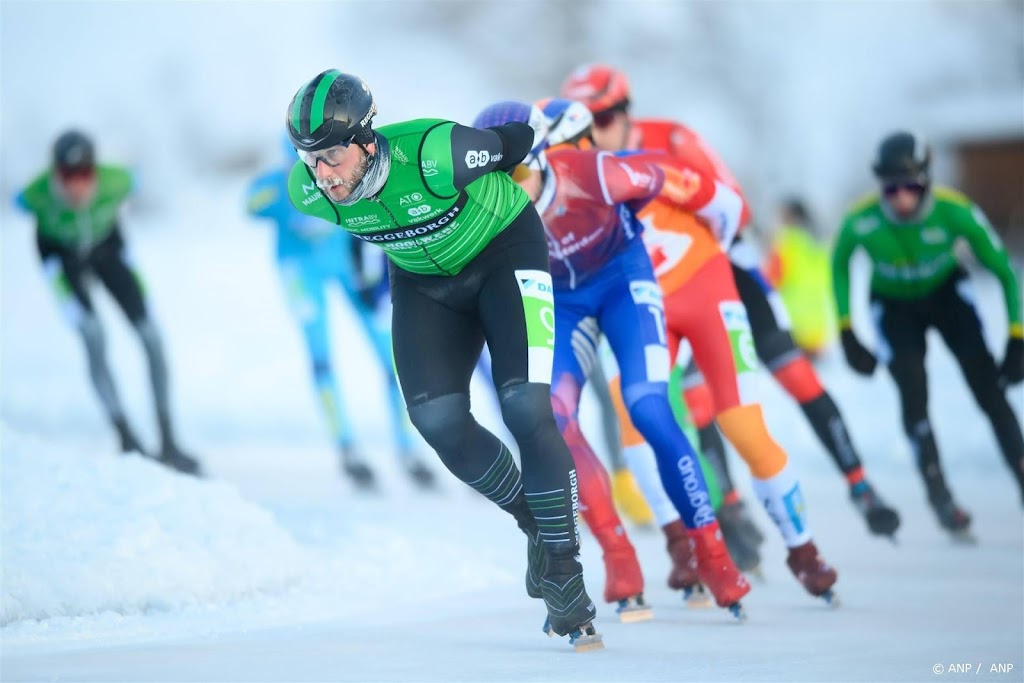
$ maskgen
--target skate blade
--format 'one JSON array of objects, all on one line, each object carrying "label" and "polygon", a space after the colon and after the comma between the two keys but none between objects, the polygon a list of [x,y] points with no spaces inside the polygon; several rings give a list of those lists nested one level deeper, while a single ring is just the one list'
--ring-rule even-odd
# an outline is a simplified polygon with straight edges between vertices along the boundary
[{"label": "skate blade", "polygon": [[408,469],[407,475],[412,484],[421,490],[428,491],[433,491],[438,489],[436,478],[432,473],[426,470]]},{"label": "skate blade", "polygon": [[694,587],[683,588],[683,598],[688,607],[696,609],[706,609],[712,607],[712,601],[711,597],[702,584],[697,583]]},{"label": "skate blade", "polygon": [[601,635],[597,633],[592,625],[587,625],[584,629],[575,631],[570,636],[570,642],[573,646],[576,652],[586,652],[604,649],[603,639]]},{"label": "skate blade", "polygon": [[634,623],[653,619],[653,610],[650,606],[642,604],[629,603],[625,600],[620,602],[617,612],[621,623]]},{"label": "skate blade", "polygon": [[900,528],[900,520],[898,515],[894,513],[890,514],[885,513],[881,514],[875,513],[867,513],[866,520],[870,533],[877,536],[890,537]]},{"label": "skate blade", "polygon": [[829,589],[824,593],[820,596],[826,603],[830,608],[836,609],[841,606],[841,602],[837,594],[831,589]]},{"label": "skate blade", "polygon": [[763,571],[760,565],[758,565],[753,568],[744,572],[743,573],[763,583],[765,579]]},{"label": "skate blade", "polygon": [[955,530],[950,532],[954,542],[961,545],[973,546],[978,544],[978,539],[970,530],[964,529],[966,530]]},{"label": "skate blade", "polygon": [[727,607],[728,611],[741,623],[746,622],[748,618],[747,614],[741,603],[737,602]]}]

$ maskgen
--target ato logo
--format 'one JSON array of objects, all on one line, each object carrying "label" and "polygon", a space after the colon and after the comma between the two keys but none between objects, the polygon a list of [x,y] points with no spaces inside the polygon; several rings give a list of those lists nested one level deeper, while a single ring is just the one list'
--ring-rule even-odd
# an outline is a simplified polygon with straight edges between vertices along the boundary
[{"label": "ato logo", "polygon": [[490,153],[486,150],[471,150],[466,153],[465,161],[468,168],[474,168],[481,167],[487,164],[490,159]]},{"label": "ato logo", "polygon": [[399,203],[402,207],[410,205],[414,202],[418,202],[423,200],[423,194],[416,192],[409,194],[405,195],[400,198]]},{"label": "ato logo", "polygon": [[425,204],[421,204],[421,205],[409,208],[408,213],[410,216],[417,217],[423,216],[430,213],[432,209],[429,205]]}]

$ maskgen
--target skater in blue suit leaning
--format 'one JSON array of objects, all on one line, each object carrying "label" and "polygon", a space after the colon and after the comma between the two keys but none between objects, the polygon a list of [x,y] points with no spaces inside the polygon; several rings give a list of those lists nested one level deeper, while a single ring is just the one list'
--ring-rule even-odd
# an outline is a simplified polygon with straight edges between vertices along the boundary
[{"label": "skater in blue suit leaning", "polygon": [[387,271],[383,253],[362,253],[361,242],[334,226],[303,214],[294,209],[288,199],[287,176],[296,155],[289,142],[280,166],[256,178],[248,188],[246,199],[247,212],[254,217],[270,219],[275,228],[276,242],[275,259],[291,312],[302,332],[310,363],[315,390],[338,451],[342,470],[359,488],[375,488],[375,474],[355,445],[355,436],[336,377],[332,361],[327,312],[326,289],[331,282],[339,285],[370,342],[377,360],[388,382],[388,405],[396,443],[396,454],[402,466],[416,484],[426,488],[434,486],[434,475],[415,454],[411,432],[393,368],[388,318],[389,310]]}]

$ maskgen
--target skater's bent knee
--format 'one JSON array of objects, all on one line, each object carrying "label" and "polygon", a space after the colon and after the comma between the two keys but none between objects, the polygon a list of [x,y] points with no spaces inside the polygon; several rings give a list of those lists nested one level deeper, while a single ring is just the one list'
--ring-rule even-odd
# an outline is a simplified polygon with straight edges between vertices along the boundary
[{"label": "skater's bent knee", "polygon": [[676,425],[671,406],[666,396],[662,393],[648,393],[637,398],[628,406],[631,420],[638,430],[647,437],[648,441],[657,433],[661,432],[666,425]]},{"label": "skater's bent knee", "polygon": [[755,349],[757,356],[768,369],[774,373],[804,355],[796,346],[789,332],[778,329],[765,333],[755,333],[754,337]]},{"label": "skater's bent knee", "polygon": [[973,393],[977,404],[986,414],[991,415],[1001,412],[1005,412],[1012,415],[1012,411],[1004,393],[997,384],[997,380],[994,380],[985,386],[975,389]]},{"label": "skater's bent knee", "polygon": [[439,453],[449,452],[457,448],[469,426],[475,423],[470,411],[470,399],[468,394],[456,393],[437,397],[409,407],[408,412],[411,422],[427,442]]},{"label": "skater's bent knee", "polygon": [[87,347],[102,346],[105,340],[104,331],[100,322],[94,314],[87,313],[82,315],[79,325],[80,331]]},{"label": "skater's bent knee", "polygon": [[808,359],[801,353],[787,364],[772,370],[773,374],[777,380],[798,403],[804,404],[816,399],[822,395],[824,391],[816,372]]},{"label": "skater's bent knee", "polygon": [[520,383],[501,389],[498,394],[503,421],[508,429],[518,441],[532,438],[540,431],[547,427],[555,428],[549,385],[540,383]]},{"label": "skater's bent knee", "polygon": [[785,466],[788,460],[786,453],[772,437],[767,428],[761,406],[757,404],[748,404],[734,407],[719,414],[717,420],[719,428],[747,464],[752,474],[758,479],[768,479],[780,472]]},{"label": "skater's bent knee", "polygon": [[667,403],[667,383],[663,382],[654,382],[644,381],[622,386],[623,399],[631,415],[634,410],[635,406],[643,399],[649,396],[661,397]]},{"label": "skater's bent knee", "polygon": [[327,358],[314,357],[311,362],[313,377],[318,380],[326,380],[331,378],[333,374],[333,370],[331,360]]}]

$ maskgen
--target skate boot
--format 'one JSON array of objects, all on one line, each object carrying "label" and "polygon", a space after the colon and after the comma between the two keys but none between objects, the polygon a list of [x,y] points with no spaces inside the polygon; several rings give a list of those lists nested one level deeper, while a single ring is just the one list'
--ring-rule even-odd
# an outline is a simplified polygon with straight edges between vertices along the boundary
[{"label": "skate boot", "polygon": [[696,559],[693,555],[686,529],[681,520],[677,520],[662,527],[666,538],[666,548],[672,562],[672,566],[667,582],[669,587],[674,590],[682,590],[685,602],[691,607],[711,607],[711,599],[706,590],[700,581]]},{"label": "skate boot", "polygon": [[357,487],[363,490],[373,490],[376,485],[375,477],[372,471],[352,446],[348,445],[341,447],[340,454],[340,466],[342,473],[349,477]]},{"label": "skate boot", "polygon": [[171,441],[167,441],[163,446],[157,460],[161,464],[182,473],[201,477],[203,473],[201,467],[196,459],[184,453]]},{"label": "skate boot", "polygon": [[929,495],[929,501],[941,526],[952,534],[954,539],[973,543],[974,539],[970,531],[971,518],[968,512],[957,505],[948,491],[939,491],[933,495]]},{"label": "skate boot", "polygon": [[543,629],[549,636],[568,636],[577,653],[603,648],[602,638],[595,630],[592,623],[596,616],[596,608],[586,591],[583,578],[583,570],[578,558],[578,545],[557,550],[547,549],[547,561],[541,585],[541,591],[548,613]]},{"label": "skate boot", "polygon": [[715,521],[698,529],[686,531],[691,543],[691,549],[697,560],[698,574],[702,582],[714,597],[719,607],[727,608],[733,615],[742,620],[745,616],[739,600],[750,591],[750,585],[747,580],[735,565],[726,548],[718,522]]},{"label": "skate boot", "polygon": [[133,431],[128,424],[126,420],[122,417],[114,420],[113,425],[118,435],[122,454],[126,454],[134,452],[144,456],[148,455]]},{"label": "skate boot", "polygon": [[161,437],[161,449],[157,459],[159,463],[183,473],[201,477],[203,473],[199,464],[196,459],[185,453],[178,447],[171,424],[169,414],[158,412],[158,424]]},{"label": "skate boot", "polygon": [[634,477],[629,469],[623,468],[612,472],[611,477],[612,496],[615,504],[619,511],[633,524],[639,526],[648,526],[654,523],[653,511],[647,503]]},{"label": "skate boot", "polygon": [[720,526],[728,551],[739,569],[746,573],[760,576],[760,562],[759,547],[763,540],[763,536],[749,516],[741,500],[733,503],[723,504],[717,515]]},{"label": "skate boot", "polygon": [[604,601],[618,605],[616,610],[623,624],[646,620],[653,618],[653,612],[645,602],[643,596],[643,578],[635,550],[620,526],[609,528],[592,530],[602,549],[606,573]]},{"label": "skate boot", "polygon": [[546,553],[539,532],[525,532],[528,539],[528,546],[526,582],[527,595],[532,598],[542,598],[541,583],[546,567]]},{"label": "skate boot", "polygon": [[546,566],[546,552],[535,518],[530,510],[524,494],[520,492],[504,509],[512,515],[520,529],[527,536],[527,569],[525,581],[526,591],[530,598],[542,598],[541,583]]},{"label": "skate boot", "polygon": [[837,572],[821,558],[813,541],[809,541],[801,545],[789,549],[787,564],[794,575],[809,593],[816,597],[822,597],[830,606],[838,606],[838,600],[831,588],[837,580]]},{"label": "skate boot", "polygon": [[425,465],[422,461],[417,458],[411,458],[406,466],[406,472],[415,484],[419,487],[425,489],[434,489],[436,486],[436,479],[434,473],[429,469]]},{"label": "skate boot", "polygon": [[851,500],[864,517],[872,534],[884,536],[892,539],[900,524],[900,519],[898,513],[881,499],[870,484],[866,480],[862,480],[850,488]]}]

